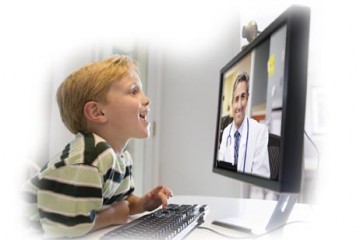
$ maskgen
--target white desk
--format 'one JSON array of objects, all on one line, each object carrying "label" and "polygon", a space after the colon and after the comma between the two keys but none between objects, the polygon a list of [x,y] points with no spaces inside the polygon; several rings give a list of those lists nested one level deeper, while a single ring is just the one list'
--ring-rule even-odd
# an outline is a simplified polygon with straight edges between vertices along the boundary
[{"label": "white desk", "polygon": [[[242,237],[251,236],[248,234],[244,233],[212,224],[212,220],[218,220],[230,217],[239,217],[245,214],[250,214],[256,217],[263,218],[263,216],[270,215],[276,203],[276,201],[248,199],[229,198],[200,196],[175,196],[169,200],[169,203],[184,204],[207,204],[209,207],[209,212],[205,218],[205,222],[201,226],[210,228],[227,235]],[[311,239],[311,231],[312,225],[307,223],[292,223],[279,230],[263,236],[259,239]],[[311,210],[308,205],[300,204],[296,204],[289,218],[288,222],[299,221],[309,221],[311,218]],[[196,229],[185,239],[229,239],[204,229]],[[115,228],[116,227],[111,227],[92,233],[83,238],[86,239],[92,239],[97,240],[105,233]]]}]

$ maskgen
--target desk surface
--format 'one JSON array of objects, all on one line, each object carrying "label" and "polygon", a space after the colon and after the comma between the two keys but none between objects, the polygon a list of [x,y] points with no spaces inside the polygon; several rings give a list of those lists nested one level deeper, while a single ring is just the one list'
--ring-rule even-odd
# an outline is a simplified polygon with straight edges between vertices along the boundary
[{"label": "desk surface", "polygon": [[[220,197],[198,196],[175,196],[169,200],[169,203],[182,204],[207,204],[209,207],[209,212],[206,217],[204,223],[200,226],[209,228],[229,236],[244,237],[251,236],[248,234],[244,233],[212,224],[212,220],[220,220],[225,218],[234,217],[238,218],[242,216],[252,216],[261,219],[271,214],[276,203],[276,201],[251,199],[227,198]],[[295,222],[287,225],[285,227],[264,236],[259,239],[305,239],[311,237],[311,224],[305,223],[302,221],[310,221],[312,213],[311,209],[308,205],[302,204],[296,204],[289,218],[288,223]],[[196,229],[185,239],[228,239],[211,231],[204,229]],[[117,227],[110,227],[87,235],[84,239],[89,239],[98,240],[103,234]]]}]

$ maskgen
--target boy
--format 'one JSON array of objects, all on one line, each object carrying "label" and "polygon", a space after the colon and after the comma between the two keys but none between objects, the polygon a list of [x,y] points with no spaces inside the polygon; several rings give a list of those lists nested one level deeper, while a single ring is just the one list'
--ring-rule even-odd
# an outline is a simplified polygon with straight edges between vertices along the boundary
[{"label": "boy", "polygon": [[132,160],[125,148],[130,138],[145,138],[149,136],[149,123],[146,117],[149,112],[150,99],[143,93],[137,65],[128,57],[116,55],[107,59],[83,67],[66,78],[57,91],[57,99],[62,120],[66,126],[72,133],[76,134],[76,138],[66,146],[60,154],[44,166],[39,174],[27,182],[25,190],[30,209],[29,218],[34,223],[40,223],[45,237],[77,237],[107,226],[126,223],[129,215],[153,210],[160,206],[166,207],[168,198],[172,196],[171,190],[163,185],[157,187],[141,197],[133,195],[134,185],[132,173]]}]

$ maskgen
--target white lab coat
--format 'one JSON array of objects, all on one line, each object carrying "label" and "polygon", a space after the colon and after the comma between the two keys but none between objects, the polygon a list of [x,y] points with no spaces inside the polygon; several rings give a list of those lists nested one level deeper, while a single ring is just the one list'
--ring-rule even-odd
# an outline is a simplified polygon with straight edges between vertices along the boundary
[{"label": "white lab coat", "polygon": [[[270,172],[268,152],[267,146],[268,142],[268,131],[266,125],[260,124],[255,120],[245,116],[243,123],[240,142],[239,145],[238,161],[237,170],[239,172],[251,173],[259,176],[270,178]],[[234,135],[236,128],[233,122],[224,129],[221,142],[220,148],[218,154],[218,161],[224,161],[229,163],[234,164],[234,144],[235,142]],[[247,135],[248,128],[249,128],[248,137],[246,160],[245,159],[245,155]],[[248,120],[249,126],[248,126],[247,122]]]}]

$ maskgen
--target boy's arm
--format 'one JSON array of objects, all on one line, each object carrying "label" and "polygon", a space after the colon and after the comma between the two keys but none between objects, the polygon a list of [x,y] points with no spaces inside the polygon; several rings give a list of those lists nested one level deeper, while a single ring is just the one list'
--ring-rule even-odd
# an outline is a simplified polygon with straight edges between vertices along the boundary
[{"label": "boy's arm", "polygon": [[159,185],[141,197],[132,194],[126,199],[129,203],[129,211],[130,215],[141,213],[145,211],[151,211],[157,208],[158,208],[161,204],[163,208],[167,208],[167,201],[170,196],[171,198],[173,194],[172,192],[168,187],[161,185]]},{"label": "boy's arm", "polygon": [[92,232],[105,227],[113,225],[122,224],[126,223],[128,219],[129,213],[129,202],[127,201],[122,201],[118,203],[117,203],[112,206],[105,209],[96,213],[95,224],[91,231]]}]

